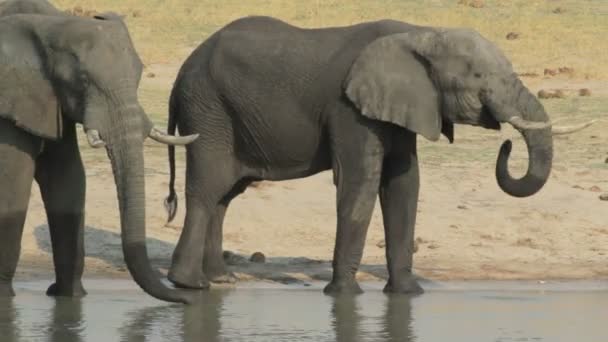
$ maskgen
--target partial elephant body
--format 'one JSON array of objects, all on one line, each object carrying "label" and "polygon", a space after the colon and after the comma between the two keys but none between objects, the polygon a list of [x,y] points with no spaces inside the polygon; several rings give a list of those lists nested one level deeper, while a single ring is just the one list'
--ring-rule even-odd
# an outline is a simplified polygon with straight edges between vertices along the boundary
[{"label": "partial elephant body", "polygon": [[32,14],[55,15],[63,15],[64,13],[55,8],[52,4],[45,0],[5,0],[0,3],[0,17],[6,16],[14,14]]},{"label": "partial elephant body", "polygon": [[[176,116],[181,133],[193,132],[204,133],[196,144],[211,150],[220,144],[233,151],[246,176],[256,179],[280,180],[304,177],[331,168],[330,141],[332,133],[328,129],[332,115],[340,115],[347,100],[340,97],[343,92],[342,84],[350,66],[363,48],[378,37],[412,29],[411,25],[395,22],[370,23],[344,28],[302,30],[279,21],[266,18],[253,18],[233,23],[207,41],[202,49],[198,49],[185,63],[175,85],[171,100],[172,115]],[[360,114],[353,109],[351,114],[359,120]],[[379,121],[373,125],[383,126]],[[198,66],[208,65],[207,69]]]},{"label": "partial elephant body", "polygon": [[[142,70],[142,63],[134,49],[126,26],[118,16],[111,13],[99,15],[92,19],[61,15],[17,14],[11,12],[0,20],[0,161],[2,193],[0,197],[0,227],[4,235],[0,242],[0,295],[13,295],[12,280],[18,260],[24,221],[33,178],[40,186],[51,234],[56,281],[46,292],[50,295],[78,296],[85,293],[81,283],[84,261],[83,237],[85,188],[85,176],[76,138],[76,123],[83,123],[91,147],[105,146],[113,168],[120,208],[123,248],[126,263],[135,281],[148,293],[160,299],[177,302],[189,302],[189,296],[179,291],[171,291],[162,284],[150,267],[145,244],[145,186],[143,174],[143,141],[148,136],[167,143],[187,143],[196,137],[169,137],[155,130],[138,102],[137,90]],[[16,8],[26,3],[40,4],[46,1],[26,0],[22,2],[9,1]],[[25,6],[26,12],[33,9]]]},{"label": "partial elephant body", "polygon": [[[416,133],[434,142],[442,133],[452,142],[454,122],[499,130],[501,122],[519,123],[529,149],[530,163],[526,176],[519,180],[511,178],[506,166],[510,150],[509,141],[501,150],[497,164],[497,180],[504,191],[515,196],[525,197],[537,192],[547,180],[552,162],[551,125],[541,105],[516,77],[509,62],[499,49],[472,30],[422,27],[389,20],[323,29],[301,29],[270,17],[248,17],[231,22],[202,43],[184,63],[177,77],[170,99],[169,134],[177,127],[182,134],[200,134],[200,138],[187,147],[186,196],[186,215],[184,228],[173,256],[169,279],[178,286],[193,288],[208,287],[208,280],[233,281],[222,260],[222,223],[228,204],[254,180],[284,180],[309,176],[332,168],[337,189],[337,210],[338,220],[332,282],[324,289],[328,292],[360,292],[355,279],[376,197],[380,195],[385,230],[389,279],[385,290],[393,292],[421,292],[412,275],[412,252],[419,184]],[[170,194],[166,202],[171,221],[175,214],[177,199],[174,189],[174,150],[169,147],[171,173]]]}]

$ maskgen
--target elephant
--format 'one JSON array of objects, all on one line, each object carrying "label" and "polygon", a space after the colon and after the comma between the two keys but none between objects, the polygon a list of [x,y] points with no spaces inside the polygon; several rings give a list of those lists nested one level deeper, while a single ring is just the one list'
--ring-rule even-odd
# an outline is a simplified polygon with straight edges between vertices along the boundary
[{"label": "elephant", "polygon": [[[517,180],[510,174],[507,165],[512,146],[509,140],[503,143],[498,154],[495,175],[499,186],[506,194],[517,197],[532,196],[544,186],[551,171],[553,155],[552,136],[555,129],[542,105],[517,77],[509,60],[499,48],[476,31],[468,28],[428,27],[392,20],[365,22],[346,27],[300,28],[276,18],[265,16],[248,16],[228,23],[200,44],[185,61],[178,72],[169,100],[168,134],[200,134],[199,139],[186,147],[186,214],[183,229],[173,254],[168,279],[178,287],[201,289],[209,287],[209,281],[235,281],[222,260],[222,224],[229,203],[254,181],[276,181],[303,178],[331,169],[337,192],[337,230],[332,266],[334,275],[323,291],[328,294],[362,293],[355,276],[361,261],[367,231],[378,194],[380,200],[385,234],[388,278],[384,291],[395,293],[423,293],[412,272],[414,235],[419,189],[419,169],[417,151],[417,135],[436,142],[442,134],[452,143],[454,139],[454,124],[465,124],[495,130],[507,122],[522,134],[528,149],[529,165],[525,175]],[[169,146],[168,155],[170,170],[169,194],[165,202],[170,222],[175,216],[178,201],[175,189],[175,150]]]},{"label": "elephant", "polygon": [[81,282],[84,264],[83,230],[86,180],[77,140],[76,123],[82,124],[89,144],[94,148],[105,147],[112,166],[119,205],[123,251],[126,264],[135,282],[148,294],[165,301],[189,303],[191,295],[180,289],[170,289],[162,283],[150,266],[145,241],[145,192],[143,142],[148,137],[165,144],[184,145],[196,139],[196,135],[178,137],[167,135],[152,124],[138,100],[137,91],[144,67],[133,45],[126,25],[118,15],[110,13],[88,18],[65,15],[13,14],[0,18],[0,153],[0,228],[4,237],[0,242],[0,296],[15,296],[12,284],[20,253],[20,245],[33,179],[39,184],[49,226],[56,280],[47,290],[47,295],[75,297],[87,295]]},{"label": "elephant", "polygon": [[46,0],[8,0],[0,2],[0,17],[2,17],[13,14],[33,14],[56,15],[64,15],[64,13],[59,10]]}]

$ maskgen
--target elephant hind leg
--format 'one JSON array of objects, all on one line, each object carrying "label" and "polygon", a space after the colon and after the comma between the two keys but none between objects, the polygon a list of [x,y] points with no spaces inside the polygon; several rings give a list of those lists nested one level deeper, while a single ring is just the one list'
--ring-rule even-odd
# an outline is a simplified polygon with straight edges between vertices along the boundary
[{"label": "elephant hind leg", "polygon": [[42,144],[41,140],[17,128],[9,122],[0,118],[0,237],[0,296],[13,296],[12,280],[14,276],[20,255],[22,234],[26,216],[34,173],[35,159],[41,148]]},{"label": "elephant hind leg", "polygon": [[84,266],[84,228],[85,182],[85,174],[78,147],[74,125],[71,125],[64,130],[64,137],[61,141],[47,143],[45,151],[38,157],[35,177],[40,187],[43,201],[45,206],[50,233],[56,277],[56,281],[47,289],[47,295],[57,296],[80,297],[86,294],[81,282]]},{"label": "elephant hind leg", "polygon": [[[235,185],[241,177],[235,160],[228,158],[224,153],[202,153],[189,146],[187,154],[186,189],[185,199],[186,207],[186,215],[182,232],[172,257],[172,263],[168,277],[173,284],[181,288],[203,289],[209,287],[209,281],[203,273],[203,261],[205,253],[206,239],[211,226],[216,215],[216,208]],[[217,239],[218,233],[213,231],[212,238]]]},{"label": "elephant hind leg", "polygon": [[216,283],[234,283],[238,280],[235,275],[227,269],[223,256],[223,224],[227,209],[231,201],[246,190],[251,181],[247,179],[241,179],[224,197],[216,207],[215,212],[208,228],[205,244],[203,263],[203,272],[209,281]]}]

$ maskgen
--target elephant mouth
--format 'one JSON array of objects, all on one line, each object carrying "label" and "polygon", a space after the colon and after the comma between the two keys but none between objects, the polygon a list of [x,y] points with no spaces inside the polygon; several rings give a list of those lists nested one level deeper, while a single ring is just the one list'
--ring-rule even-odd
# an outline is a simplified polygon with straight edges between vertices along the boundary
[{"label": "elephant mouth", "polygon": [[479,126],[483,127],[483,128],[495,130],[500,130],[501,126],[499,121],[497,121],[491,110],[488,106],[484,105],[483,104],[480,117],[478,122]]}]

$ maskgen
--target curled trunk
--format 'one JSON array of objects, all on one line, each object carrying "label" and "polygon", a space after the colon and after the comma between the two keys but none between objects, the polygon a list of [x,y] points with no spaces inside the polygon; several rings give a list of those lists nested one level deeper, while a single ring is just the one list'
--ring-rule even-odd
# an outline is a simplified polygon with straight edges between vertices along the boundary
[{"label": "curled trunk", "polygon": [[[534,129],[520,130],[526,144],[528,152],[528,167],[525,175],[518,179],[512,177],[508,169],[508,161],[512,147],[511,141],[507,140],[503,144],[498,155],[496,166],[496,177],[498,184],[503,191],[508,194],[517,197],[525,197],[533,195],[543,187],[549,177],[552,166],[553,153],[552,136],[552,131],[550,126],[542,129]],[[535,96],[528,91],[520,82],[518,82],[514,106],[516,113],[509,113],[509,115],[520,115],[524,119],[531,122],[548,122],[549,119],[542,105]],[[498,111],[505,113],[506,108],[499,108]]]}]

